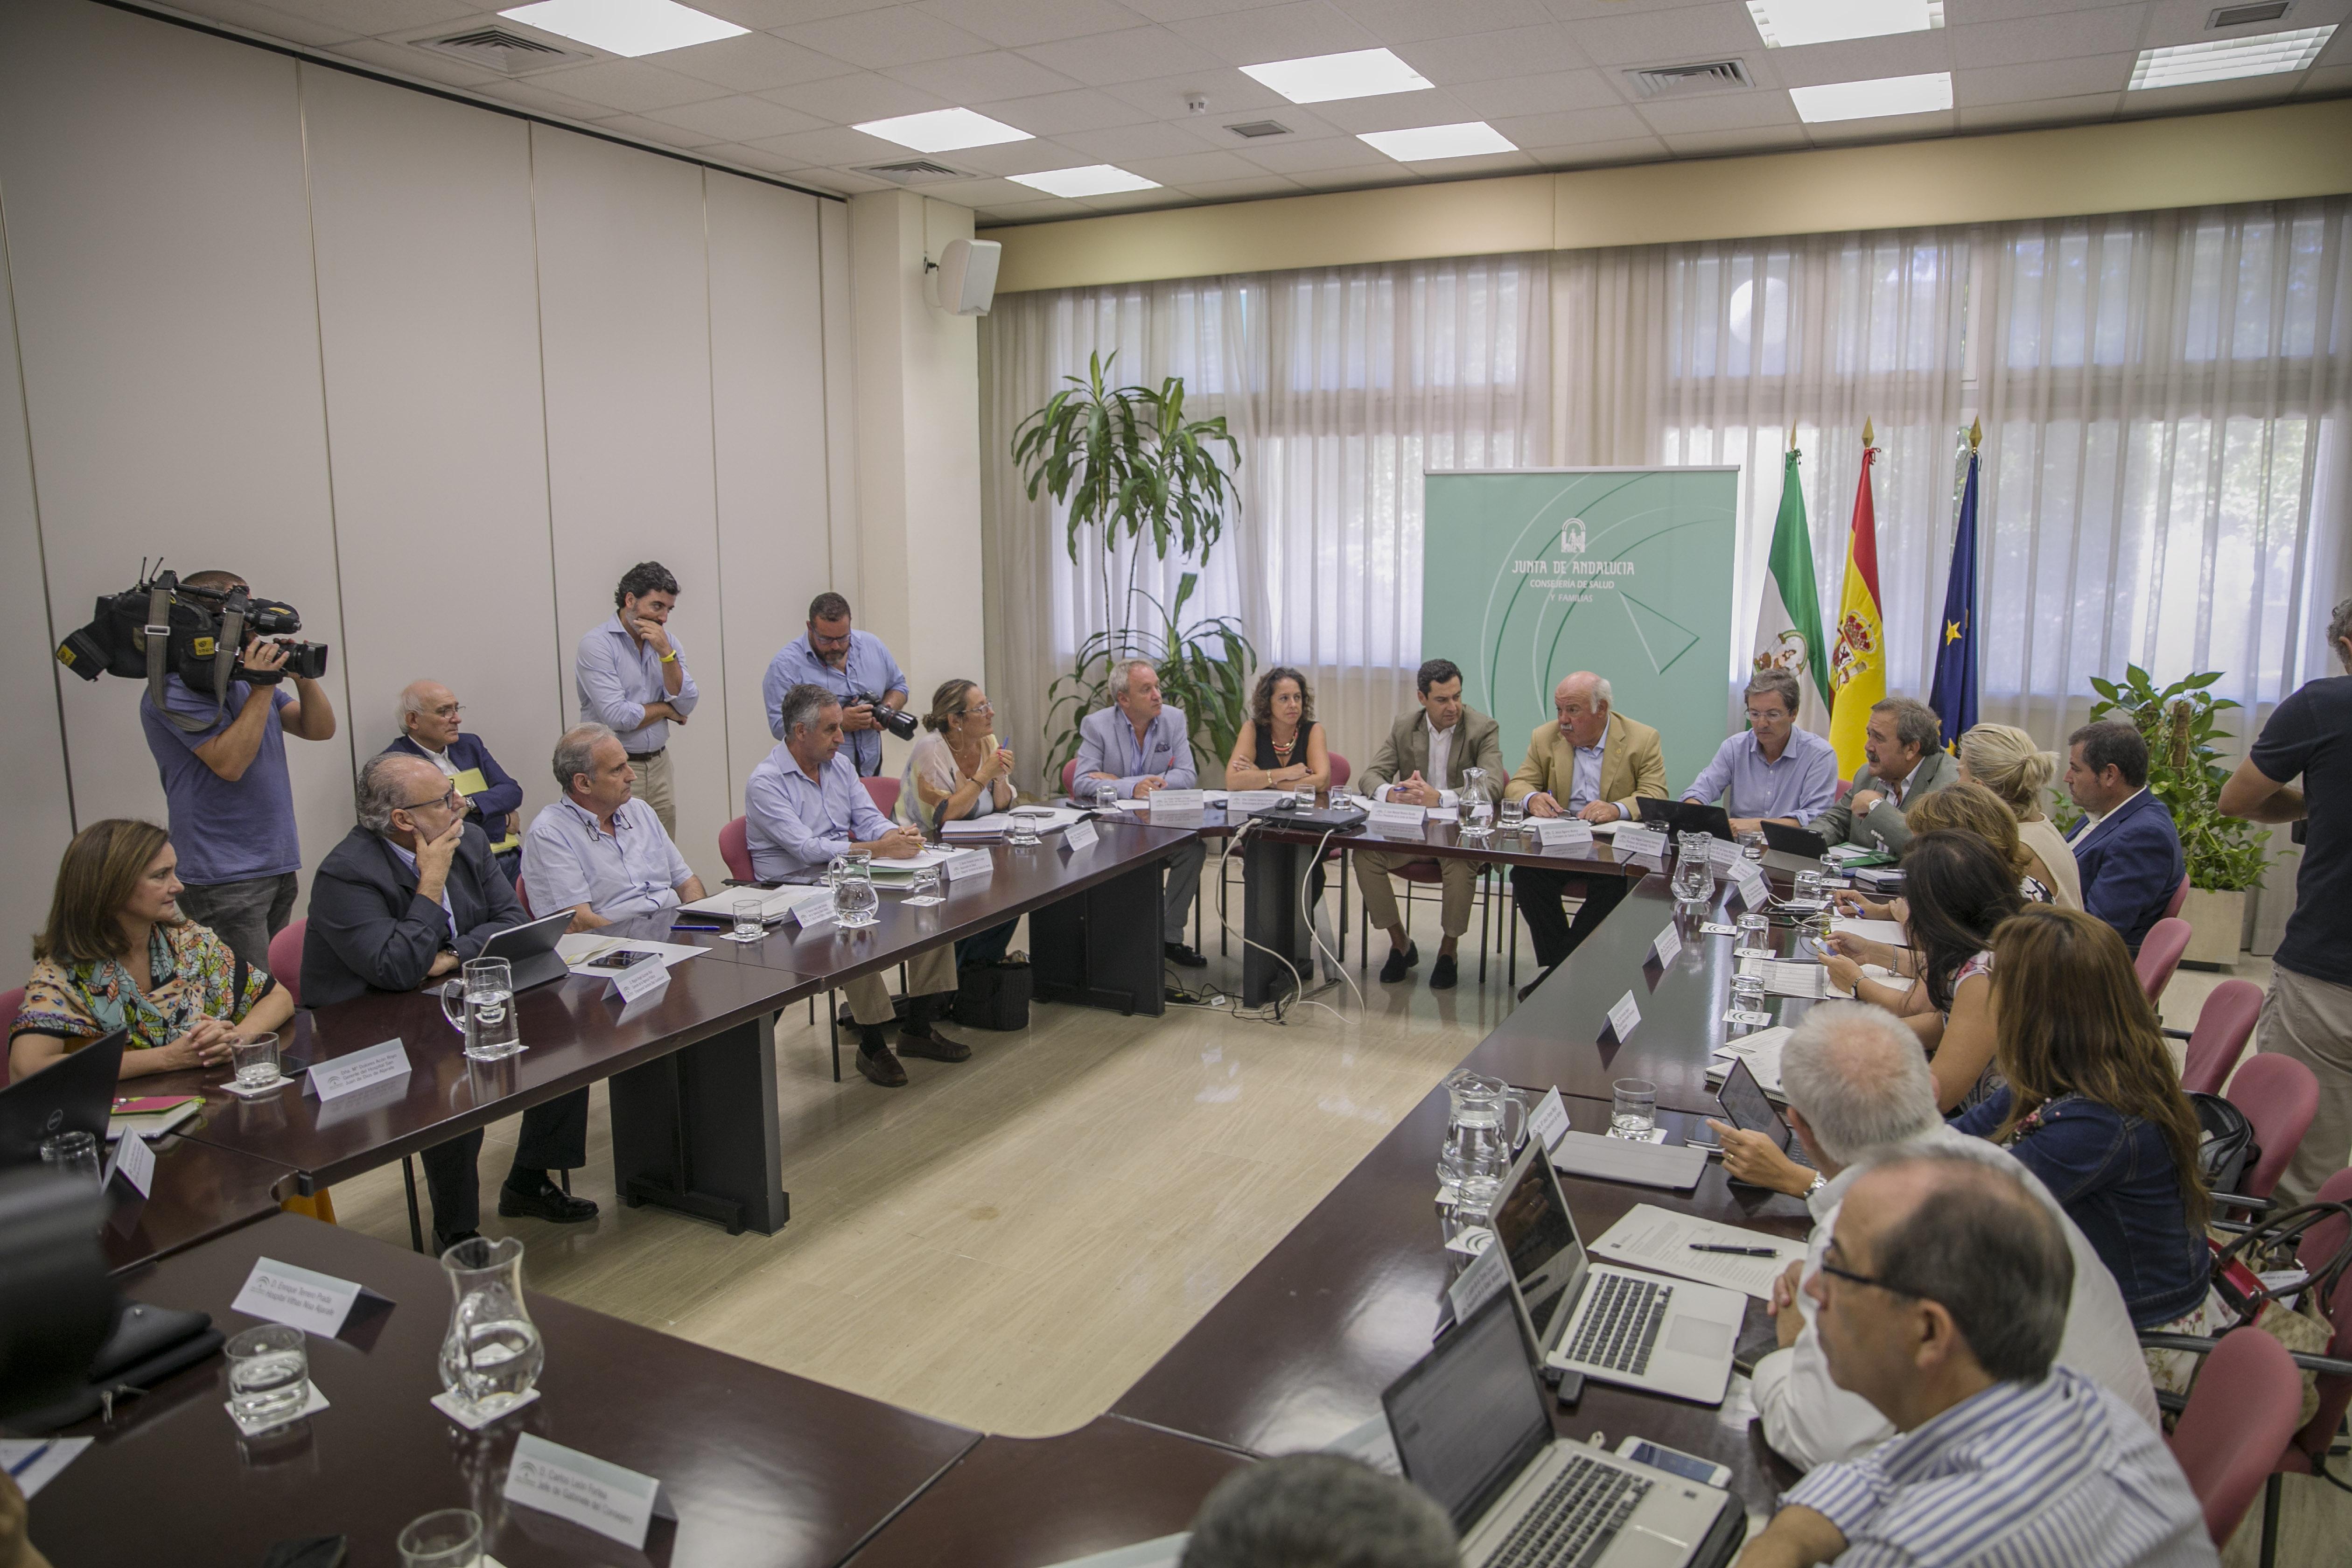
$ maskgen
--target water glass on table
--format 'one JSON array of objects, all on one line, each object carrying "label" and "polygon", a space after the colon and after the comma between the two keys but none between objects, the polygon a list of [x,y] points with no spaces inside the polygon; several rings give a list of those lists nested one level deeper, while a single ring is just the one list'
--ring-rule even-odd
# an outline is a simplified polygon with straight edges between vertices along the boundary
[{"label": "water glass on table", "polygon": [[1040,842],[1035,816],[1017,810],[1009,815],[1007,839],[1008,844],[1018,847],[1034,847]]},{"label": "water glass on table", "polygon": [[1524,799],[1507,799],[1499,803],[1497,809],[1497,826],[1503,833],[1517,835],[1524,826],[1526,812]]},{"label": "water glass on table", "polygon": [[1108,816],[1116,814],[1118,791],[1115,781],[1105,779],[1096,781],[1092,793],[1092,798],[1097,810]]},{"label": "water glass on table", "polygon": [[280,1081],[282,1074],[280,1066],[278,1036],[274,1033],[265,1033],[246,1040],[231,1042],[231,1053],[236,1088],[247,1089],[265,1089]]},{"label": "water glass on table", "polygon": [[1470,1231],[1491,1228],[1493,1208],[1501,1190],[1502,1178],[1492,1173],[1466,1177],[1457,1185],[1455,1200],[1446,1222],[1447,1239],[1454,1239]]},{"label": "water glass on table", "polygon": [[940,873],[937,865],[924,865],[914,868],[906,902],[912,905],[927,907],[941,900]]},{"label": "water glass on table", "polygon": [[1730,988],[1731,1005],[1734,1009],[1750,1012],[1762,1012],[1765,1008],[1767,987],[1762,973],[1744,971],[1733,976]]},{"label": "water glass on table", "polygon": [[763,900],[757,898],[738,898],[732,900],[732,936],[739,941],[747,942],[760,939],[765,934]]},{"label": "water glass on table", "polygon": [[401,1568],[476,1568],[482,1559],[484,1527],[480,1517],[470,1510],[449,1509],[429,1513],[411,1521],[400,1532],[396,1542]]},{"label": "water glass on table", "polygon": [[1768,840],[1760,829],[1752,829],[1737,836],[1742,856],[1748,860],[1760,862],[1768,847]]},{"label": "water glass on table", "polygon": [[306,1336],[302,1331],[285,1324],[267,1323],[242,1331],[226,1342],[224,1349],[229,1370],[231,1413],[247,1426],[262,1426],[289,1419],[308,1403],[309,1387]]},{"label": "water glass on table", "polygon": [[1769,917],[1759,910],[1742,912],[1738,918],[1736,945],[1742,949],[1769,950],[1771,946]]},{"label": "water glass on table", "polygon": [[1610,1137],[1647,1142],[1655,1128],[1656,1088],[1654,1081],[1631,1078],[1615,1080],[1612,1089],[1612,1105]]},{"label": "water glass on table", "polygon": [[45,1170],[96,1186],[100,1182],[101,1169],[98,1141],[94,1135],[85,1131],[70,1131],[53,1135],[42,1141],[37,1149]]},{"label": "water glass on table", "polygon": [[1795,873],[1793,897],[1798,901],[1816,900],[1823,898],[1822,873],[1816,869],[1807,869]]}]

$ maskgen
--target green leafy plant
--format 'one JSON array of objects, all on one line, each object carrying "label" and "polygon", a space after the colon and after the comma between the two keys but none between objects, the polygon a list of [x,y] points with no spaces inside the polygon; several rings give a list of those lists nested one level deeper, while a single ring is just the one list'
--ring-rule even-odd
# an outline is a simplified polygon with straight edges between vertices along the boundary
[{"label": "green leafy plant", "polygon": [[[1092,549],[1109,625],[1082,643],[1074,670],[1055,681],[1046,728],[1049,778],[1078,750],[1078,720],[1108,700],[1109,672],[1124,660],[1147,658],[1158,668],[1164,699],[1187,715],[1194,752],[1213,765],[1222,763],[1245,714],[1245,675],[1255,651],[1231,616],[1182,622],[1183,607],[1198,586],[1198,572],[1183,574],[1171,608],[1138,584],[1144,559],[1165,562],[1172,547],[1182,559],[1204,564],[1222,534],[1225,511],[1235,499],[1228,469],[1238,465],[1238,449],[1221,416],[1197,420],[1187,416],[1183,378],[1168,376],[1158,388],[1108,385],[1115,354],[1090,356],[1087,375],[1064,377],[1069,384],[1018,426],[1011,447],[1033,501],[1044,493],[1066,507],[1066,546],[1075,565],[1083,543]],[[1112,577],[1122,548],[1128,552],[1125,583],[1115,585]]]},{"label": "green leafy plant", "polygon": [[2218,713],[2241,706],[2233,700],[2214,699],[2207,689],[2221,678],[2219,671],[2193,674],[2158,691],[2147,671],[2129,665],[2122,684],[2094,678],[2091,684],[2103,700],[2090,710],[2094,721],[2112,715],[2132,723],[2147,742],[2150,759],[2147,788],[2170,809],[2180,839],[2191,888],[2210,891],[2247,890],[2261,887],[2266,868],[2266,849],[2255,824],[2220,814],[2217,799],[2231,773],[2214,742],[2231,737],[2219,727]]}]

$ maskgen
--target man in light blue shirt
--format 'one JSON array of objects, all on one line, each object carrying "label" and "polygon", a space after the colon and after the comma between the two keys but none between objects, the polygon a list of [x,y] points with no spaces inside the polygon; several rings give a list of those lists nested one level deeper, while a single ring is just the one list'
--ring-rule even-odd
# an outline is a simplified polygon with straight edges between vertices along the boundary
[{"label": "man in light blue shirt", "polygon": [[650,805],[667,833],[676,833],[673,773],[666,749],[670,723],[683,724],[698,701],[698,691],[676,639],[667,633],[666,623],[675,609],[679,588],[677,579],[658,563],[647,562],[631,567],[615,590],[616,615],[581,637],[574,662],[581,722],[603,723],[616,732],[636,775],[635,796]]},{"label": "man in light blue shirt", "polygon": [[908,681],[886,646],[875,635],[853,629],[851,606],[840,594],[826,591],[811,602],[805,634],[784,647],[773,658],[763,679],[763,700],[772,735],[781,741],[784,734],[781,709],[784,694],[796,684],[814,684],[834,693],[844,705],[843,722],[854,767],[859,775],[873,776],[881,773],[881,729],[872,703],[852,700],[859,697],[878,698],[882,706],[903,710],[909,696]]},{"label": "man in light blue shirt", "polygon": [[1748,1543],[1740,1568],[1797,1568],[1834,1560],[1843,1568],[1932,1563],[1949,1568],[2206,1568],[2218,1563],[2198,1500],[2158,1433],[2126,1403],[2074,1368],[2054,1364],[2071,1299],[2074,1260],[2058,1223],[2011,1173],[1964,1156],[1910,1154],[1874,1163],[1846,1192],[1817,1272],[1804,1284],[1832,1379],[1879,1409],[1899,1435],[1858,1458],[1819,1466],[1786,1495],[1769,1526]]},{"label": "man in light blue shirt", "polygon": [[[781,701],[783,739],[751,772],[746,788],[747,838],[756,877],[762,881],[813,880],[838,856],[859,850],[879,859],[910,859],[926,847],[919,828],[894,825],[877,809],[843,749],[844,729],[839,699],[822,686],[803,684],[787,689]],[[960,984],[951,943],[944,942],[916,954],[907,964],[908,1016],[899,1024],[899,1052],[948,1063],[968,1059],[969,1047],[939,1033],[935,1026]],[[901,1087],[908,1081],[902,1066],[885,1040],[883,1028],[896,1015],[885,981],[879,973],[858,977],[842,987],[861,1038],[856,1065],[868,1079],[882,1087]]]},{"label": "man in light blue shirt", "polygon": [[[1187,721],[1183,710],[1164,705],[1155,668],[1146,661],[1133,659],[1112,671],[1109,687],[1114,705],[1084,718],[1075,771],[1075,794],[1089,801],[1099,783],[1112,783],[1122,799],[1146,799],[1161,788],[1189,790],[1199,786]],[[1205,967],[1206,958],[1182,939],[1205,859],[1205,843],[1197,837],[1188,841],[1170,857],[1163,902],[1163,954],[1168,961],[1187,967]]]},{"label": "man in light blue shirt", "polygon": [[1757,832],[1765,819],[1797,826],[1820,816],[1833,803],[1838,776],[1835,749],[1824,737],[1795,728],[1801,693],[1795,677],[1783,669],[1767,669],[1755,673],[1744,693],[1749,729],[1727,738],[1711,762],[1682,794],[1684,801],[1713,805],[1720,795],[1735,832]]},{"label": "man in light blue shirt", "polygon": [[555,748],[551,766],[565,796],[539,811],[523,839],[522,879],[537,911],[548,913],[570,907],[574,932],[597,929],[626,917],[678,907],[703,898],[706,891],[646,803],[631,796],[635,777],[623,744],[609,727],[593,722],[566,731]]}]

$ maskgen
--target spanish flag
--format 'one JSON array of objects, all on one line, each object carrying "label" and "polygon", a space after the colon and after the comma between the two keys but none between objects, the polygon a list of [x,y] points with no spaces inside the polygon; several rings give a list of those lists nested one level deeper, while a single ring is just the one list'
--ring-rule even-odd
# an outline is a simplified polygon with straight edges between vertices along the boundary
[{"label": "spanish flag", "polygon": [[1864,447],[1853,514],[1845,571],[1831,659],[1832,718],[1830,733],[1842,775],[1851,779],[1865,763],[1864,738],[1870,709],[1885,697],[1885,637],[1880,608],[1874,507],[1869,468],[1878,454],[1868,420],[1864,433]]}]

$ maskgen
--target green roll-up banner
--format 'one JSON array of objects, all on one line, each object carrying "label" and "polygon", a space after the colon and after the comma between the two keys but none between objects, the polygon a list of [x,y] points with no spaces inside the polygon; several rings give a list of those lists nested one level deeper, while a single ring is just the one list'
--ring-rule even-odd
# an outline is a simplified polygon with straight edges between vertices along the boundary
[{"label": "green roll-up banner", "polygon": [[1425,475],[1423,653],[1463,667],[1465,700],[1499,720],[1507,764],[1517,767],[1533,728],[1553,718],[1550,689],[1568,672],[1591,668],[1611,680],[1616,710],[1661,731],[1671,787],[1679,791],[1710,760],[1725,735],[1731,644],[1738,468],[1461,470]]}]

